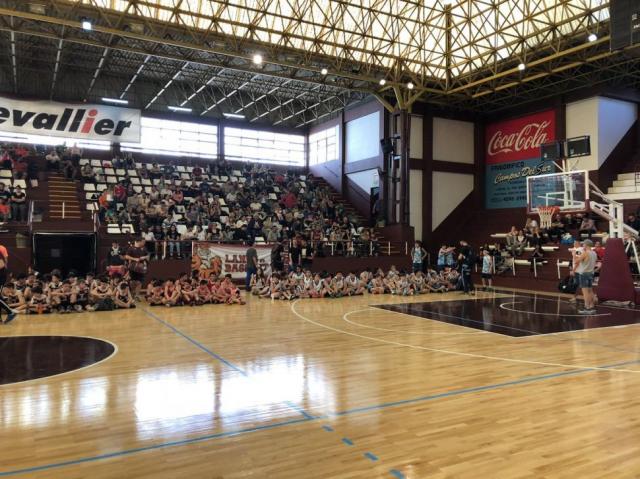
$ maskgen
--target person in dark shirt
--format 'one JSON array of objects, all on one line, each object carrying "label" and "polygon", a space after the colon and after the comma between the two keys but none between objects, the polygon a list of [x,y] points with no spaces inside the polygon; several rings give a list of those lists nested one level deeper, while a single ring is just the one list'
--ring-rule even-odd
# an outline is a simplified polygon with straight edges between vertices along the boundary
[{"label": "person in dark shirt", "polygon": [[248,248],[246,252],[246,275],[245,288],[248,293],[250,290],[250,283],[252,275],[257,273],[258,267],[258,256],[257,251],[254,247],[252,241],[248,241]]},{"label": "person in dark shirt", "polygon": [[149,256],[145,246],[145,238],[138,238],[129,248],[126,253],[124,259],[128,261],[129,265],[129,272],[132,294],[136,300],[141,287],[145,278]]}]

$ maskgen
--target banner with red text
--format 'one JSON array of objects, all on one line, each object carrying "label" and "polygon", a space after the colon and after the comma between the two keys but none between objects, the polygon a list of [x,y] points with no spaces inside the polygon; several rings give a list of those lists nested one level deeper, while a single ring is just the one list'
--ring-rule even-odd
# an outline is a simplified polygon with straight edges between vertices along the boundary
[{"label": "banner with red text", "polygon": [[49,101],[18,100],[0,97],[0,132],[8,132],[16,134],[53,136],[57,137],[74,138],[81,140],[102,140],[116,142],[133,142],[138,143],[140,139],[140,110],[95,104],[71,104]]},{"label": "banner with red text", "polygon": [[526,176],[550,173],[556,171],[553,163],[541,161],[540,152],[541,145],[555,140],[556,118],[554,110],[549,110],[519,118],[487,125],[486,129],[485,174],[485,203],[487,209],[522,207],[526,206]]},{"label": "banner with red text", "polygon": [[[212,274],[215,276],[223,276],[229,273],[235,279],[244,279],[246,275],[246,256],[247,246],[224,245],[204,242],[194,242],[192,261],[192,270],[201,272],[203,277],[207,277]],[[271,247],[267,247],[255,246],[258,256],[258,261],[265,271],[266,275],[271,273]]]}]

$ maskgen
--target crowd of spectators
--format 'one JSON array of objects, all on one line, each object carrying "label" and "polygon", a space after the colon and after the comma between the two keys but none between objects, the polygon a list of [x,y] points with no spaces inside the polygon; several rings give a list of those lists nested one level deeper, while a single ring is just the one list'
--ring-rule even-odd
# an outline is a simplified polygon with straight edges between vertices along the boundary
[{"label": "crowd of spectators", "polygon": [[3,172],[9,172],[0,176],[0,222],[14,221],[19,222],[26,222],[28,209],[27,202],[27,195],[25,189],[27,182],[37,177],[37,173],[35,170],[35,162],[28,161],[28,157],[33,155],[33,151],[28,147],[17,144],[7,144],[5,145],[0,145],[0,168]]},{"label": "crowd of spectators", "polygon": [[[195,166],[189,174],[189,181],[171,163],[161,166],[156,163],[136,165],[132,157],[114,158],[110,166],[128,171],[135,169],[138,180],[148,180],[152,184],[144,188],[135,184],[130,177],[120,177],[117,183],[96,194],[101,222],[108,224],[130,225],[145,238],[151,257],[180,257],[189,254],[191,241],[252,242],[258,240],[267,243],[289,242],[291,248],[302,251],[308,257],[332,254],[361,256],[378,254],[378,245],[373,229],[360,224],[355,216],[348,213],[342,204],[334,201],[330,189],[316,182],[311,175],[305,177],[294,171],[274,171],[263,165],[246,163],[239,169],[223,161],[210,162],[206,168]],[[82,166],[81,177],[84,182],[96,182],[102,180],[92,166],[88,164]]]}]

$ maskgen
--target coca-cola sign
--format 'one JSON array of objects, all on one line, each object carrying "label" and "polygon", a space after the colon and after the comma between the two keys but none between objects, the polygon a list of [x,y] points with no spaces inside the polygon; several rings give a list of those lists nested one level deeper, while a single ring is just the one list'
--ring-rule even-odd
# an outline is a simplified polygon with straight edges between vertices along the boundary
[{"label": "coca-cola sign", "polygon": [[527,159],[539,158],[541,145],[555,140],[555,113],[553,109],[543,112],[516,119],[488,125],[486,129],[486,164],[502,163]]}]

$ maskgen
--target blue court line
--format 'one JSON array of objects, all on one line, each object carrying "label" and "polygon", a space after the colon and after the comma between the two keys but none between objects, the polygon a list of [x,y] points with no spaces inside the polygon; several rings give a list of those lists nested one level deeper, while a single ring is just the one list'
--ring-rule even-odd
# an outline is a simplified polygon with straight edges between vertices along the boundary
[{"label": "blue court line", "polygon": [[392,475],[398,479],[405,479],[405,475],[400,471],[396,469],[393,469],[389,471]]},{"label": "blue court line", "polygon": [[[182,337],[207,354],[228,367],[246,377],[251,376],[247,372],[208,348],[196,340],[181,331],[166,321],[162,319],[153,313],[143,308],[142,311],[152,318],[159,322],[173,331],[177,334]],[[296,411],[307,419],[315,419],[315,416],[309,413],[302,408],[289,401],[283,402],[290,408]]]},{"label": "blue court line", "polygon": [[[296,419],[267,425],[201,436],[183,440],[169,442],[132,449],[125,450],[56,463],[52,463],[28,468],[5,471],[0,471],[0,477],[3,477],[33,472],[98,461],[111,458],[126,456],[142,452],[170,447],[179,446],[227,437],[234,436],[298,424],[322,420],[332,417],[336,417],[367,412],[373,410],[426,401],[477,392],[497,389],[529,383],[537,382],[564,376],[574,375],[596,371],[592,369],[581,369],[537,376],[533,376],[517,380],[477,387],[450,391],[427,396],[354,409],[326,415],[322,417]],[[614,367],[640,363],[640,361],[629,361],[600,367],[602,368],[614,368]]]},{"label": "blue court line", "polygon": [[[330,414],[329,417],[336,417],[365,412],[414,403],[427,401],[477,392],[496,389],[523,384],[547,380],[565,376],[570,376],[592,371],[598,371],[595,369],[579,369],[537,376],[526,377],[521,379],[471,388],[467,388],[403,400],[384,403],[377,405],[356,408],[336,413]],[[640,363],[640,360],[634,360],[603,366],[599,366],[600,369],[614,368],[620,366]]]},{"label": "blue court line", "polygon": [[378,461],[379,458],[377,456],[370,452],[366,452],[365,454],[364,452],[364,456],[372,461]]},{"label": "blue court line", "polygon": [[346,438],[342,438],[342,442],[345,444],[349,446],[353,446],[354,445],[353,441],[348,438],[344,437]]},{"label": "blue court line", "polygon": [[242,429],[195,437],[193,438],[163,443],[147,446],[108,453],[60,462],[26,468],[7,471],[0,471],[0,477],[10,476],[41,471],[103,460],[113,458],[132,455],[137,453],[172,447],[187,445],[222,438],[234,436],[296,424],[304,423],[312,421],[311,419],[301,418],[282,422]]}]

